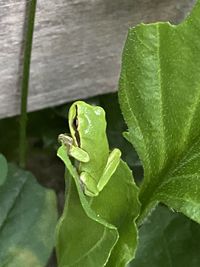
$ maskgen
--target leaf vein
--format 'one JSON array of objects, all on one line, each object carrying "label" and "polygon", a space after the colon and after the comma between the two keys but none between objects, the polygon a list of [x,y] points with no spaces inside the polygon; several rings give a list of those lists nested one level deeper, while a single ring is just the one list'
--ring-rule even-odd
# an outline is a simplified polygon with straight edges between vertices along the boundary
[{"label": "leaf vein", "polygon": [[94,246],[93,246],[83,255],[76,261],[72,264],[69,265],[69,267],[71,266],[75,266],[74,264],[78,263],[79,262],[86,257],[94,250],[98,247],[98,246],[103,240],[106,235],[106,229],[107,231],[106,227],[104,227],[104,231],[102,236]]}]

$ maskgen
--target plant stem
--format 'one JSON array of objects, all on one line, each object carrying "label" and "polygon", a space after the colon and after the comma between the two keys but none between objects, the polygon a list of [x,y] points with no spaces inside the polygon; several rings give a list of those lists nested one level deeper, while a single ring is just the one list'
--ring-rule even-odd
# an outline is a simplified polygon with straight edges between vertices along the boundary
[{"label": "plant stem", "polygon": [[29,82],[30,64],[31,56],[32,44],[34,27],[35,15],[36,10],[37,0],[32,0],[28,2],[27,3],[26,14],[26,18],[27,20],[25,25],[24,34],[24,47],[23,62],[22,71],[21,92],[21,114],[20,119],[19,140],[19,163],[20,167],[24,168],[26,164],[26,145],[27,141],[26,137],[27,117],[27,104],[28,92]]}]

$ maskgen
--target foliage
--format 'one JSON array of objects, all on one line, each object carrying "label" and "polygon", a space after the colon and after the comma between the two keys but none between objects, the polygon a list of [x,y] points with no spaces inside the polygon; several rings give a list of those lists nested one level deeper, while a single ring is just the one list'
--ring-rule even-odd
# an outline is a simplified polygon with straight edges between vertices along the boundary
[{"label": "foliage", "polygon": [[[27,266],[34,267],[43,267],[46,263],[52,250],[54,243],[54,238],[53,234],[48,234],[54,232],[57,218],[57,212],[55,195],[53,191],[45,189],[38,184],[33,176],[28,172],[23,170],[12,164],[8,164],[8,170],[4,184],[0,188],[0,262],[0,266],[17,267]],[[4,164],[0,166],[2,168]]]},{"label": "foliage", "polygon": [[[200,155],[199,151],[200,139],[200,87],[200,63],[199,59],[200,53],[199,41],[200,31],[200,0],[199,0],[191,13],[185,21],[176,26],[166,23],[141,24],[130,29],[123,53],[121,74],[119,84],[119,100],[122,113],[128,127],[127,131],[124,135],[130,144],[120,135],[126,128],[121,114],[116,93],[87,100],[90,104],[102,105],[107,114],[107,133],[111,149],[117,146],[122,152],[122,159],[116,171],[109,182],[97,197],[88,197],[83,192],[78,173],[68,156],[64,145],[58,149],[58,155],[68,168],[65,175],[65,198],[64,209],[56,228],[56,252],[59,267],[76,266],[95,266],[120,267],[127,266],[136,267],[185,266],[198,267],[200,263],[199,251],[200,245],[200,213],[199,209],[200,197]],[[13,267],[29,266],[40,267],[45,266],[54,245],[54,234],[57,216],[57,210],[54,192],[39,185],[30,173],[12,164],[8,164],[4,156],[0,154],[0,266]],[[54,154],[58,146],[57,137],[60,132],[68,132],[66,118],[69,105],[29,114],[28,134],[29,138],[29,165],[35,154],[37,158],[44,154],[48,156]],[[16,159],[18,152],[18,133],[14,130],[18,124],[18,120],[14,118],[0,121],[1,142],[0,149],[10,160]],[[48,184],[52,170],[48,165],[49,171],[45,182],[38,179],[41,183]],[[51,185],[57,192],[59,197],[63,189]],[[141,162],[144,169],[144,177],[141,182],[142,171]],[[134,174],[139,188],[135,184],[131,170]],[[170,212],[165,206],[158,203],[166,204],[171,210]]]},{"label": "foliage", "polygon": [[[166,23],[157,23],[146,25],[142,24],[130,29],[123,53],[122,68],[119,85],[119,99],[123,115],[128,126],[128,130],[124,135],[137,151],[144,168],[144,177],[139,190],[139,197],[141,204],[140,214],[137,222],[144,230],[148,228],[148,222],[144,223],[147,218],[158,203],[161,202],[178,211],[183,213],[200,224],[199,201],[200,203],[200,179],[199,157],[200,129],[199,119],[200,115],[199,94],[200,75],[198,71],[200,67],[199,57],[200,53],[199,43],[200,9],[200,2],[198,2],[192,13],[184,22],[177,26]],[[73,260],[68,260],[71,252],[67,246],[67,242],[63,241],[62,246],[57,245],[57,251],[58,259],[62,259],[59,266],[77,266],[81,265],[92,266],[102,266],[106,264],[106,258],[102,261],[104,251],[110,258],[107,266],[125,266],[131,258],[121,262],[117,259],[122,257],[119,249],[112,258],[112,254],[117,246],[115,243],[110,244],[111,257],[107,251],[108,247],[103,248],[97,263],[94,261],[90,251],[94,252],[91,246],[87,246],[86,253],[81,245],[79,254],[90,255],[90,260],[81,258],[82,262],[76,261],[79,257],[75,254]],[[83,194],[80,198],[80,203],[76,201],[76,208],[78,204],[83,207],[84,215],[98,223],[98,219],[88,213],[90,200],[86,200]],[[78,175],[71,165],[70,173],[76,184],[78,193],[82,194]],[[66,152],[62,146],[57,152],[68,167]],[[59,226],[65,228],[67,218],[70,217],[65,209]],[[168,264],[182,264],[183,260],[177,259],[172,263],[174,256],[168,253]],[[110,194],[111,188],[108,193],[110,206],[115,205],[115,198]],[[138,266],[147,260],[141,260],[142,252],[140,259],[133,262],[133,266]],[[132,201],[132,209],[139,211],[135,204],[134,198],[137,199],[137,190]],[[104,209],[108,198],[104,197],[101,204]],[[58,226],[57,233],[59,238],[64,235]],[[137,231],[131,233],[133,239],[137,240]],[[162,230],[168,224],[157,224]],[[75,199],[68,199],[67,205],[72,204]],[[157,259],[152,257],[151,263],[153,267]],[[125,227],[127,236],[130,236],[129,227]],[[191,232],[188,230],[188,239],[191,240]],[[121,184],[114,184],[115,188],[121,187]],[[169,245],[162,242],[161,248]],[[198,264],[197,257],[192,264]],[[97,211],[91,204],[92,212]],[[101,195],[96,197],[94,201],[98,201]],[[124,210],[121,210],[120,214],[123,218]],[[132,257],[137,244],[135,243],[135,248],[132,249]],[[173,230],[175,231],[179,224],[177,223]],[[118,262],[111,262],[114,257]],[[121,176],[121,180],[125,175],[125,171]],[[100,219],[103,214],[98,212]],[[137,214],[131,220],[136,220]],[[86,234],[85,241],[89,242]],[[116,172],[111,179],[115,179]],[[185,224],[180,220],[180,225]],[[173,220],[174,214],[169,220]],[[88,239],[93,238],[92,234]],[[109,183],[105,189],[109,188]]]},{"label": "foliage", "polygon": [[200,107],[199,103],[200,95],[200,74],[199,76],[200,64],[199,58],[200,52],[199,40],[200,32],[200,2],[199,0],[192,13],[184,22],[177,26],[170,25],[169,23],[157,23],[146,25],[142,24],[130,30],[126,44],[124,49],[119,94],[121,107],[128,126],[128,131],[124,136],[130,141],[137,151],[144,167],[144,178],[140,190],[141,212],[139,220],[140,224],[158,202],[162,202],[175,210],[183,213],[190,218],[200,223],[200,213],[199,209],[200,197],[200,166],[199,162],[200,158],[199,148],[200,140]]},{"label": "foliage", "polygon": [[0,186],[3,184],[6,179],[8,169],[7,162],[5,158],[1,153],[0,156],[0,165],[1,169],[0,176]]},{"label": "foliage", "polygon": [[139,240],[139,244],[135,259],[130,265],[130,267],[170,267],[168,266],[175,267],[196,267],[200,266],[200,257],[199,253],[200,247],[200,228],[198,224],[190,220],[184,216],[178,213],[173,212],[163,206],[158,206],[152,213],[148,218],[145,223],[141,228],[139,232],[140,239]]}]

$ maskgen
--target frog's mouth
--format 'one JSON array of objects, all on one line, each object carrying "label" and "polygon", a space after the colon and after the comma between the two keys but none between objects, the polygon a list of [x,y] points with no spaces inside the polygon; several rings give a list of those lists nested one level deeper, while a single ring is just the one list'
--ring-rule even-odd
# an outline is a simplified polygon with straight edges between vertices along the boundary
[{"label": "frog's mouth", "polygon": [[72,125],[74,132],[75,137],[78,145],[80,148],[81,143],[80,145],[80,136],[78,130],[79,123],[78,118],[78,108],[76,104],[75,106],[75,115],[73,120]]}]

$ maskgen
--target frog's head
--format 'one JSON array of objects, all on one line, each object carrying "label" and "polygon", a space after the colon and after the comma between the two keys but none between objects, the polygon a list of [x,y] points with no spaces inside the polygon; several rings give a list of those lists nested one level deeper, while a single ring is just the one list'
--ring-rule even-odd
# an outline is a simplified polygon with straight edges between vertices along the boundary
[{"label": "frog's head", "polygon": [[105,132],[106,126],[105,116],[105,112],[102,107],[90,105],[82,101],[75,101],[70,108],[68,117],[69,123],[70,133],[72,137],[74,142],[77,146],[81,147],[80,143],[82,142],[83,136],[88,136],[89,131],[94,138],[97,134],[97,130],[101,129],[102,132]]}]

